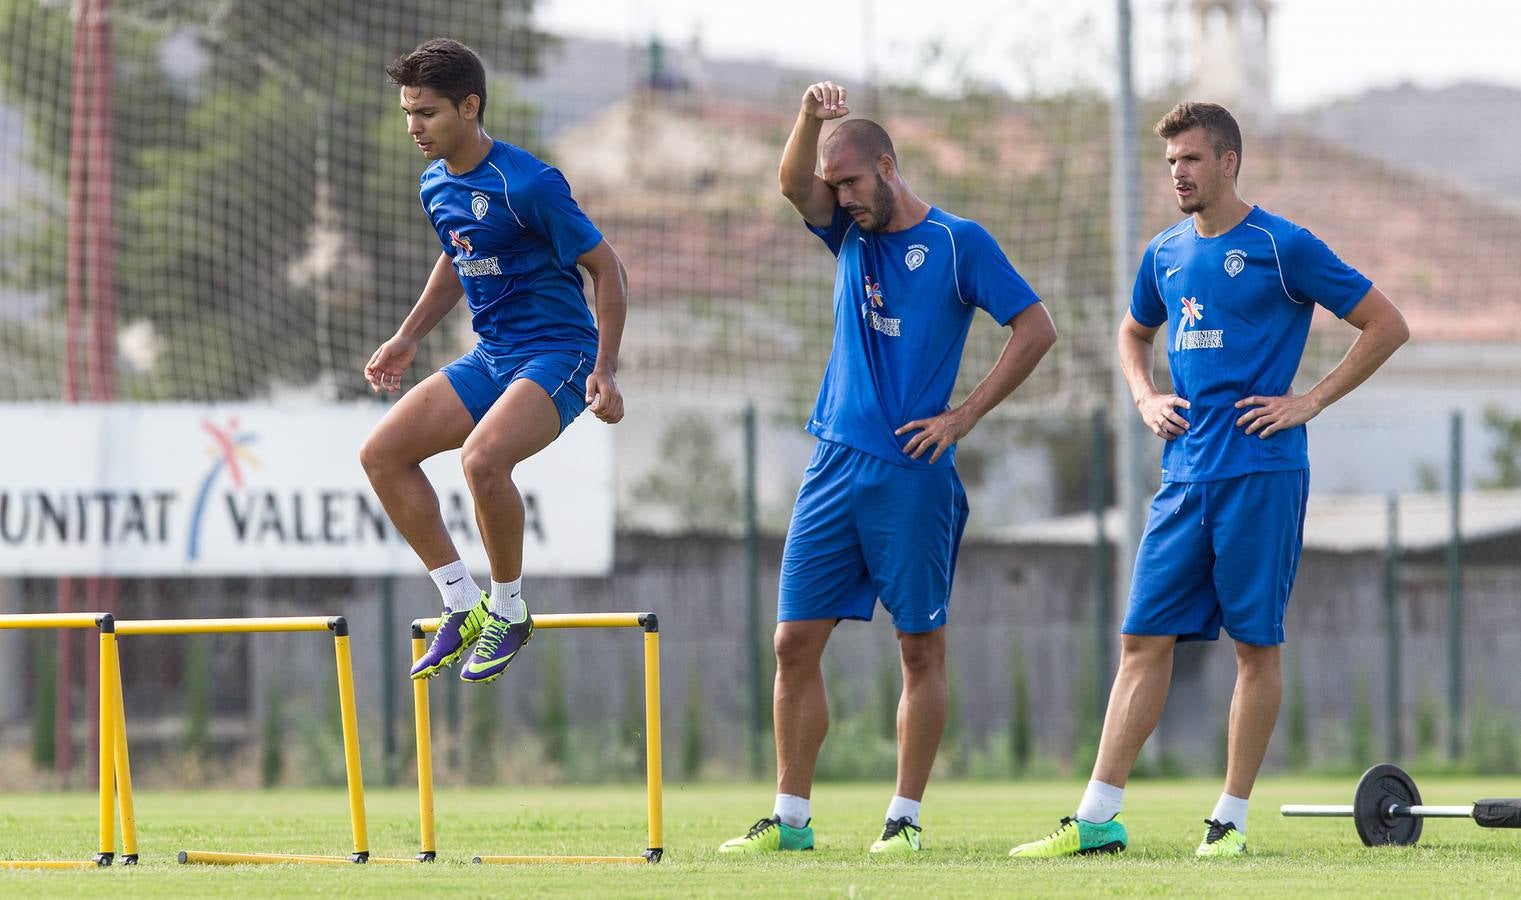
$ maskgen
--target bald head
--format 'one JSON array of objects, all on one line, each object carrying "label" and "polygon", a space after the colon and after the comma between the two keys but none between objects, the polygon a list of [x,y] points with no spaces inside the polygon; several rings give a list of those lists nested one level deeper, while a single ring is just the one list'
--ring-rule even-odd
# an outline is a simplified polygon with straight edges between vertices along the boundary
[{"label": "bald head", "polygon": [[885,155],[892,159],[895,168],[898,162],[891,140],[884,128],[872,121],[864,119],[850,119],[834,129],[826,140],[822,149],[826,159],[842,151],[849,151],[858,154],[863,160],[874,161]]}]

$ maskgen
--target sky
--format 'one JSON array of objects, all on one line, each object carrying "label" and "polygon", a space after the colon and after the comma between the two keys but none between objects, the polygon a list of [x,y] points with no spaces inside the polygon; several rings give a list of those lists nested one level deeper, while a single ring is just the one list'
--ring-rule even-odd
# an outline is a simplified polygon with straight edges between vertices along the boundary
[{"label": "sky", "polygon": [[[1116,0],[777,0],[729,2],[710,0],[539,0],[537,21],[552,32],[645,42],[652,34],[673,45],[686,47],[698,35],[707,55],[770,59],[818,71],[821,78],[861,79],[875,72],[902,81],[905,73],[933,88],[946,88],[969,78],[998,85],[1018,94],[1080,81],[1093,86],[1110,86]],[[1521,2],[1513,0],[1276,0],[1271,39],[1274,102],[1289,111],[1407,81],[1433,88],[1467,80],[1521,87],[1521,53],[1516,50],[1521,24]],[[1137,80],[1143,89],[1185,72],[1189,30],[1182,15],[1190,0],[1132,0]]]}]

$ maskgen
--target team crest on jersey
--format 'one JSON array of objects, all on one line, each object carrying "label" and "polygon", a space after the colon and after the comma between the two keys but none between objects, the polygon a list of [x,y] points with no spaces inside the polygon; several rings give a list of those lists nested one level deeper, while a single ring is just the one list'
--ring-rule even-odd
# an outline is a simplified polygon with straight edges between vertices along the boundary
[{"label": "team crest on jersey", "polygon": [[484,219],[488,212],[489,208],[489,201],[487,195],[482,192],[477,191],[473,191],[471,195],[471,210],[476,219],[480,220]]},{"label": "team crest on jersey", "polygon": [[448,233],[451,245],[456,248],[462,251],[463,255],[468,256],[473,253],[473,247],[469,237],[455,230],[450,230]]},{"label": "team crest on jersey", "polygon": [[916,270],[925,262],[929,248],[921,244],[915,244],[910,246],[904,258],[905,264],[910,271]]},{"label": "team crest on jersey", "polygon": [[1233,278],[1241,273],[1245,267],[1245,259],[1246,255],[1244,251],[1239,249],[1229,250],[1224,261],[1224,269],[1229,276]]}]

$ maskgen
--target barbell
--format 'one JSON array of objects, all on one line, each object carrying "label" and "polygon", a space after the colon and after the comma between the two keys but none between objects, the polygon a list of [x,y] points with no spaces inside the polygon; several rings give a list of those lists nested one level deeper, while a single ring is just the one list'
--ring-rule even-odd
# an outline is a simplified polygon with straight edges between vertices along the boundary
[{"label": "barbell", "polygon": [[1414,845],[1419,841],[1424,818],[1470,818],[1484,828],[1521,828],[1521,799],[1485,799],[1466,806],[1442,806],[1424,805],[1413,777],[1394,764],[1379,764],[1368,769],[1358,782],[1352,805],[1289,804],[1281,807],[1281,815],[1288,817],[1351,817],[1364,844],[1368,846],[1391,845]]}]

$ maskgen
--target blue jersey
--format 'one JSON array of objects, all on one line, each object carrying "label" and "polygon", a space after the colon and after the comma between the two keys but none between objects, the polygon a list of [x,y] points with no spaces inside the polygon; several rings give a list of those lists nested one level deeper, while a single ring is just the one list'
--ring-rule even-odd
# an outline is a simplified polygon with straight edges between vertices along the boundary
[{"label": "blue jersey", "polygon": [[1233,405],[1251,395],[1278,396],[1288,393],[1301,360],[1316,303],[1344,318],[1371,289],[1371,281],[1343,262],[1310,231],[1254,206],[1244,220],[1225,234],[1207,239],[1196,234],[1191,216],[1152,239],[1142,257],[1130,308],[1131,317],[1146,327],[1169,325],[1168,360],[1175,393],[1192,405],[1179,413],[1191,425],[1182,435],[1165,444],[1162,458],[1164,482],[1215,481],[1251,473],[1308,469],[1306,430],[1302,425],[1262,438],[1234,424],[1246,411]]},{"label": "blue jersey", "polygon": [[[900,232],[865,232],[838,206],[828,228],[809,226],[837,257],[832,350],[807,431],[822,439],[837,442],[905,467],[930,467],[928,451],[916,461],[901,450],[913,435],[895,436],[894,431],[910,421],[934,416],[947,409],[975,308],[983,308],[1002,325],[1040,299],[1020,276],[990,234],[978,224],[932,208],[923,222]],[[934,466],[953,465],[953,447]]]},{"label": "blue jersey", "polygon": [[602,242],[602,234],[578,207],[562,174],[522,149],[497,140],[483,161],[467,173],[451,174],[441,158],[430,165],[420,176],[420,199],[445,252],[451,255],[472,315],[472,325],[482,345],[496,352],[514,353],[544,349],[574,349],[595,354],[597,331],[584,294],[576,259]]}]

